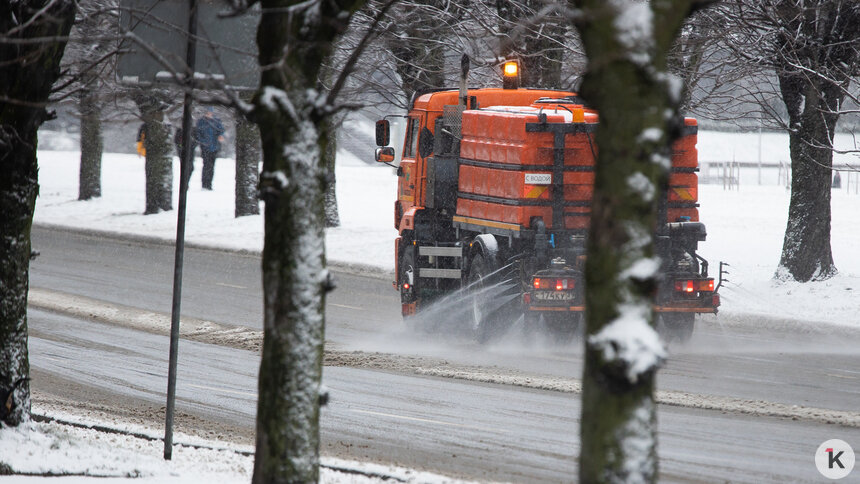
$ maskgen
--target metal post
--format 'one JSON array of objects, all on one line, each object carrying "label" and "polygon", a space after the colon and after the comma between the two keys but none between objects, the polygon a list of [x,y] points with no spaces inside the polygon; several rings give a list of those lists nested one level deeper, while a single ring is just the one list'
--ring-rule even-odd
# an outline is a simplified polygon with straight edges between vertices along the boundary
[{"label": "metal post", "polygon": [[172,459],[173,429],[176,389],[176,378],[178,359],[178,353],[182,275],[184,256],[184,247],[187,192],[193,153],[193,147],[191,143],[192,115],[194,75],[196,65],[197,0],[189,0],[189,14],[187,38],[185,89],[182,125],[182,152],[180,156],[180,186],[175,253],[174,277],[168,379],[164,447],[164,460]]},{"label": "metal post", "polygon": [[758,134],[758,185],[762,185],[762,127],[760,123]]}]

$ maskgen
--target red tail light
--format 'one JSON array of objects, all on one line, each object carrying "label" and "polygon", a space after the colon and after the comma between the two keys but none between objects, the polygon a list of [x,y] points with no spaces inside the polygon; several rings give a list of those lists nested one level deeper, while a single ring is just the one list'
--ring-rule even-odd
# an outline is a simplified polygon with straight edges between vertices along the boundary
[{"label": "red tail light", "polygon": [[702,280],[676,280],[674,285],[675,291],[688,293],[699,292],[714,292],[714,279],[704,279]]},{"label": "red tail light", "polygon": [[575,286],[575,279],[571,278],[557,278],[535,277],[532,282],[534,289],[547,290],[554,290],[558,291],[567,290],[572,290]]}]

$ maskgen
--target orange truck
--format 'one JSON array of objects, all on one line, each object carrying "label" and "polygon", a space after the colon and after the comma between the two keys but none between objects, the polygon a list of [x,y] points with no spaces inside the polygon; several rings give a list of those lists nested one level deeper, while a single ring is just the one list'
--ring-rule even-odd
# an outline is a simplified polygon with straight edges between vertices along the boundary
[{"label": "orange truck", "polygon": [[[597,147],[593,142],[599,114],[585,106],[575,92],[522,89],[506,77],[505,88],[464,89],[429,92],[414,96],[407,117],[393,220],[400,236],[395,239],[396,280],[393,285],[400,293],[404,318],[421,312],[435,303],[463,305],[467,325],[481,342],[498,335],[521,316],[527,326],[541,326],[564,338],[574,335],[584,313],[584,262],[590,217]],[[705,240],[706,231],[698,216],[697,122],[686,117],[681,138],[674,145],[669,190],[661,205],[655,245],[663,263],[661,284],[654,309],[667,336],[685,340],[691,336],[696,313],[716,313],[719,302],[718,285],[708,274],[708,262],[697,254],[698,243]],[[390,122],[381,119],[376,125],[377,162],[393,163],[395,152],[390,145]],[[440,299],[459,291],[464,297]],[[516,68],[504,68],[506,76]]]}]

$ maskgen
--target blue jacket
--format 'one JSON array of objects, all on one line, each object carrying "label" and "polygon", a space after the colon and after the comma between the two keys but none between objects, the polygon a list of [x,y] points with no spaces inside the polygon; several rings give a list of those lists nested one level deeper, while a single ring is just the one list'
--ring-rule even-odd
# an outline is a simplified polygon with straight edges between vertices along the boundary
[{"label": "blue jacket", "polygon": [[209,152],[218,152],[220,149],[220,143],[218,138],[224,134],[225,130],[220,119],[216,117],[211,118],[203,117],[197,121],[194,134],[195,141],[198,143],[202,150]]}]

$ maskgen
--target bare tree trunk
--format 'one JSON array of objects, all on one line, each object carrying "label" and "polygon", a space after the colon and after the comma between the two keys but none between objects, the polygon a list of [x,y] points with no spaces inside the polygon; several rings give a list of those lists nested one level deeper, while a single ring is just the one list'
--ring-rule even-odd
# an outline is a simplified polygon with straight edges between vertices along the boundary
[{"label": "bare tree trunk", "polygon": [[[27,298],[31,246],[30,233],[38,188],[37,143],[37,129],[48,117],[44,107],[53,84],[59,75],[59,66],[66,42],[50,41],[25,43],[0,42],[0,151],[0,241],[0,390],[7,391],[14,388],[11,411],[0,406],[0,421],[8,425],[17,425],[29,419],[30,413],[29,361],[28,356]],[[75,16],[76,4],[71,1],[30,0],[0,3],[0,32],[3,36],[15,29],[9,37],[15,39],[61,39],[68,35]]]},{"label": "bare tree trunk", "polygon": [[788,218],[777,278],[790,278],[803,282],[826,279],[836,274],[831,247],[831,205],[832,147],[839,106],[844,95],[837,85],[822,82],[801,72],[784,71],[779,75],[780,87],[789,114],[790,126],[789,136],[792,172],[791,191]]},{"label": "bare tree trunk", "polygon": [[259,129],[256,125],[248,120],[240,113],[235,116],[236,120],[236,163],[235,186],[235,217],[252,215],[260,214],[258,194],[257,190],[259,181],[260,162],[262,158]]},{"label": "bare tree trunk", "polygon": [[79,99],[79,108],[81,119],[80,143],[81,151],[79,181],[79,200],[86,200],[101,197],[101,166],[103,147],[100,114],[100,106],[97,91],[89,85],[81,93]]},{"label": "bare tree trunk", "polygon": [[137,96],[135,100],[140,110],[146,131],[144,145],[146,149],[145,167],[146,189],[145,214],[152,214],[172,210],[173,166],[172,145],[170,141],[170,126],[165,122],[166,118],[162,103],[145,93]]},{"label": "bare tree trunk", "polygon": [[323,161],[326,173],[325,196],[325,227],[340,227],[340,223],[336,193],[336,170],[337,138],[337,127],[339,124],[334,117],[330,117],[327,124],[328,138]]},{"label": "bare tree trunk", "polygon": [[262,14],[257,34],[260,66],[268,66],[262,71],[260,89],[254,97],[254,118],[260,128],[263,154],[260,194],[265,203],[265,228],[262,264],[264,293],[264,342],[259,378],[256,449],[253,482],[257,484],[312,483],[319,479],[319,389],[322,371],[325,293],[332,287],[325,265],[324,242],[324,170],[322,158],[328,143],[326,124],[330,106],[321,106],[316,91],[323,62],[330,54],[334,39],[346,29],[352,13],[364,3],[360,0],[337,0],[300,5],[288,0],[262,0]]},{"label": "bare tree trunk", "polygon": [[584,484],[610,482],[656,482],[658,476],[656,409],[653,395],[657,370],[665,357],[665,351],[653,327],[653,305],[661,263],[655,252],[654,237],[659,201],[666,195],[672,138],[680,132],[677,101],[670,89],[666,60],[671,41],[692,6],[689,0],[658,2],[605,2],[601,0],[583,0],[573,3],[584,8],[578,24],[589,62],[581,93],[588,103],[599,111],[600,122],[596,135],[598,151],[587,253],[585,294],[587,311],[583,380],[579,481]]}]

